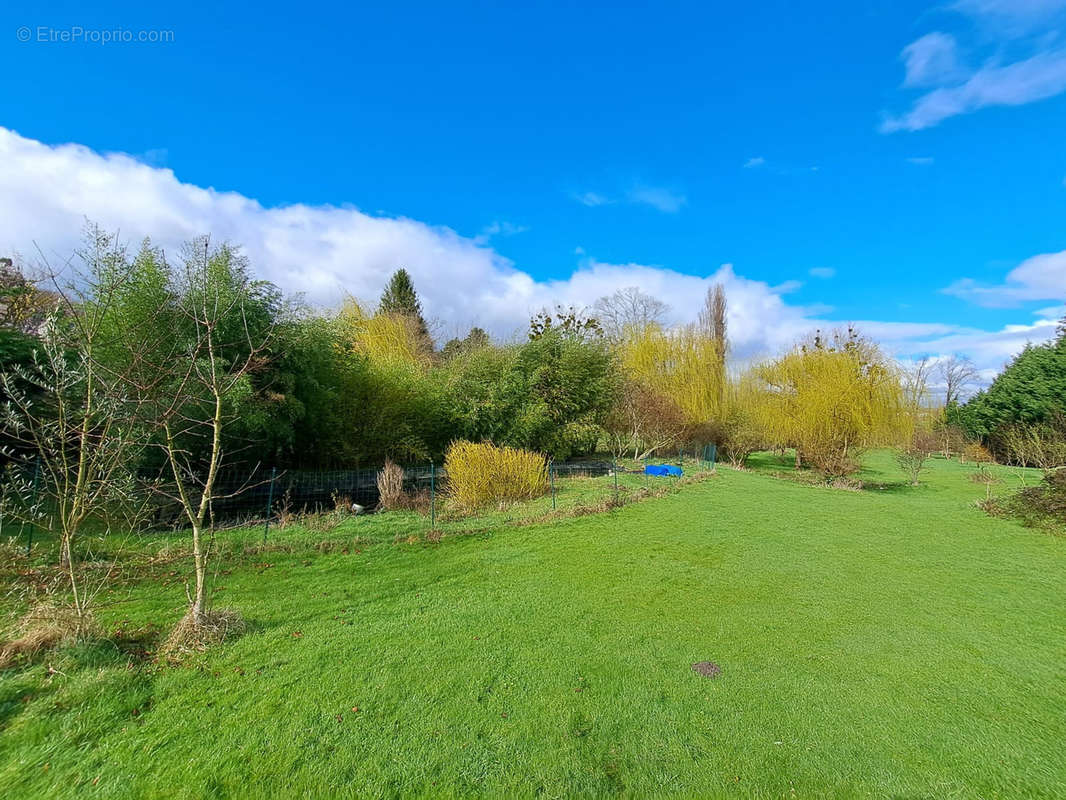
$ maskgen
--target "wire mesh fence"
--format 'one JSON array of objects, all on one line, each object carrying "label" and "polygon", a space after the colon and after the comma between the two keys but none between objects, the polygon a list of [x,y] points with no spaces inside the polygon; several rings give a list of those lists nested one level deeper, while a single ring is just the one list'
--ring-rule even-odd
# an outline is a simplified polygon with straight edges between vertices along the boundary
[{"label": "wire mesh fence", "polygon": [[[717,453],[713,444],[678,451],[669,457],[640,459],[603,457],[549,464],[544,494],[519,502],[498,502],[473,511],[459,509],[451,499],[447,470],[433,463],[402,466],[402,491],[387,507],[382,502],[379,467],[344,470],[283,470],[274,468],[230,469],[219,473],[207,520],[213,543],[222,548],[295,547],[358,547],[362,544],[438,538],[451,535],[486,532],[511,526],[550,522],[612,508],[657,493],[669,491],[686,475],[713,470]],[[179,545],[187,539],[185,520],[179,505],[160,498],[144,528],[134,533],[144,550]],[[0,531],[26,544],[26,553],[36,546],[40,560],[58,558],[58,543],[31,525],[21,524],[15,532],[0,519]],[[656,466],[677,467],[671,474],[654,474]]]}]

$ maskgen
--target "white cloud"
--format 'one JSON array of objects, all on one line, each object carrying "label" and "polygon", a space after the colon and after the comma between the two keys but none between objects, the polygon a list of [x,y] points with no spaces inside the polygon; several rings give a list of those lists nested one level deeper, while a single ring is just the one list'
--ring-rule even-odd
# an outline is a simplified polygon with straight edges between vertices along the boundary
[{"label": "white cloud", "polygon": [[[36,244],[58,263],[64,262],[78,243],[84,219],[89,218],[135,244],[148,234],[169,253],[176,253],[184,239],[205,233],[243,245],[257,274],[289,292],[304,292],[310,301],[327,306],[336,305],[346,292],[365,298],[377,298],[391,272],[402,265],[411,272],[428,314],[459,330],[476,323],[504,338],[521,333],[531,312],[557,304],[586,306],[619,288],[635,285],[667,302],[673,310],[670,323],[688,322],[695,318],[708,288],[717,281],[724,283],[729,302],[729,327],[737,359],[773,353],[817,326],[826,329],[841,324],[821,318],[832,310],[824,305],[790,305],[785,296],[800,284],[791,280],[775,286],[738,275],[728,263],[706,276],[691,275],[658,266],[608,263],[584,256],[568,278],[548,281],[537,280],[477,238],[464,237],[450,229],[400,217],[372,216],[352,207],[296,205],[268,208],[247,196],[181,183],[171,170],[151,166],[124,154],[100,154],[80,145],[48,146],[0,127],[0,253],[20,253],[32,259]],[[1048,338],[1055,327],[1049,322],[991,332],[942,324],[868,322],[861,325],[893,351],[903,354],[965,347],[982,368],[992,369],[1023,345],[1025,338]]]},{"label": "white cloud", "polygon": [[677,213],[687,201],[687,197],[683,194],[667,188],[640,185],[634,187],[628,191],[626,197],[632,203],[648,205],[664,213]]},{"label": "white cloud", "polygon": [[1022,351],[1027,344],[1040,344],[1054,337],[1057,325],[1056,317],[1039,312],[1032,323],[1007,325],[996,331],[962,328],[952,329],[937,335],[911,337],[901,336],[893,338],[892,331],[878,331],[876,323],[864,328],[876,336],[878,332],[890,342],[887,349],[903,361],[916,360],[928,355],[937,361],[956,353],[970,357],[979,371],[980,379],[974,389],[989,383],[1015,355]]},{"label": "white cloud", "polygon": [[912,165],[925,166],[930,166],[934,164],[934,157],[909,157],[905,160]]},{"label": "white cloud", "polygon": [[1061,20],[1066,10],[1066,0],[958,0],[952,5],[953,9],[971,17],[982,27],[992,29],[1002,35],[1020,36]]},{"label": "white cloud", "polygon": [[[506,338],[525,326],[529,314],[556,303],[586,305],[622,286],[638,285],[660,295],[678,311],[678,319],[694,318],[713,276],[695,277],[656,267],[632,264],[610,265],[585,257],[567,280],[538,281],[488,246],[489,237],[518,231],[521,227],[498,221],[471,239],[450,229],[400,217],[373,216],[352,207],[293,205],[269,208],[246,196],[182,183],[170,169],[152,167],[124,154],[100,154],[80,145],[49,146],[0,127],[0,253],[17,252],[32,259],[37,245],[57,264],[66,260],[78,243],[86,217],[135,245],[148,234],[169,253],[176,254],[183,240],[205,233],[243,245],[257,273],[289,292],[303,292],[311,302],[333,306],[347,293],[376,299],[393,270],[405,266],[414,278],[429,316],[465,324],[479,324]],[[784,304],[783,289],[734,275],[729,267],[715,273],[732,291],[737,340],[747,349],[780,342],[780,336],[764,335],[762,319],[781,321],[780,330],[801,330],[804,310]],[[671,208],[682,200],[657,198]]]},{"label": "white cloud", "polygon": [[677,213],[686,202],[687,198],[684,194],[669,188],[652,186],[641,184],[636,184],[617,198],[596,192],[590,191],[574,195],[574,199],[586,206],[594,207],[612,204],[621,201],[634,204],[650,206],[664,213]]},{"label": "white cloud", "polygon": [[985,286],[967,278],[956,281],[942,291],[986,307],[1006,307],[1015,306],[1022,302],[1066,299],[1066,250],[1055,253],[1041,254],[1028,258],[1008,273],[1005,282],[1000,285]]},{"label": "white cloud", "polygon": [[595,192],[590,191],[575,195],[575,199],[579,202],[587,206],[594,207],[612,203],[610,199],[603,195]]},{"label": "white cloud", "polygon": [[809,274],[814,277],[824,279],[828,279],[834,277],[836,273],[835,269],[831,267],[814,267],[809,270]]},{"label": "white cloud", "polygon": [[971,51],[985,50],[986,54],[980,67],[966,68],[959,56],[959,44],[954,36],[939,31],[926,34],[903,48],[901,57],[905,65],[904,87],[927,89],[905,113],[885,116],[880,127],[881,132],[916,131],[931,127],[951,117],[974,112],[986,107],[1022,105],[1050,98],[1066,91],[1066,49],[1061,45],[1066,29],[1066,0],[959,0],[949,8],[969,18],[974,29],[969,37]]},{"label": "white cloud", "polygon": [[495,221],[484,227],[478,235],[474,237],[473,241],[480,245],[487,244],[492,238],[500,236],[507,237],[523,233],[529,230],[528,226],[520,225],[505,221]]},{"label": "white cloud", "polygon": [[762,166],[766,164],[766,159],[761,156],[756,156],[748,159],[743,165],[744,168],[753,168]]},{"label": "white cloud", "polygon": [[987,65],[976,71],[961,85],[934,89],[917,100],[911,110],[900,116],[885,118],[880,129],[887,133],[903,130],[915,131],[934,126],[950,117],[973,112],[989,106],[1016,106],[1052,97],[1066,90],[1066,49],[1039,53],[1027,59],[1003,66]]},{"label": "white cloud", "polygon": [[939,32],[932,32],[921,37],[904,48],[900,56],[905,65],[905,76],[903,85],[907,87],[922,87],[939,84],[954,80],[962,75],[963,71],[958,59],[957,44],[953,36]]}]

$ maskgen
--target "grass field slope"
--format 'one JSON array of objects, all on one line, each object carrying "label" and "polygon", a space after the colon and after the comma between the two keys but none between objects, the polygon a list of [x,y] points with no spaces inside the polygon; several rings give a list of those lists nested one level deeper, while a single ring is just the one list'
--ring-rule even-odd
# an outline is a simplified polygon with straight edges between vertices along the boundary
[{"label": "grass field slope", "polygon": [[[5,797],[335,797],[414,796],[1063,797],[1066,787],[1066,539],[987,516],[973,505],[986,489],[969,478],[976,467],[936,458],[919,487],[907,487],[888,455],[875,454],[866,467],[862,492],[807,486],[765,474],[788,464],[763,454],[749,473],[729,470],[668,496],[566,521],[444,539],[440,544],[379,544],[346,552],[267,552],[218,578],[218,604],[239,608],[251,626],[244,635],[173,668],[135,657],[114,642],[87,644],[0,674],[0,786]],[[184,596],[178,581],[145,578],[100,613],[108,629],[134,640],[152,623],[166,628],[183,613]],[[1004,479],[997,492],[1033,475],[992,467]],[[691,666],[707,660],[719,665],[718,677],[702,677]]]}]

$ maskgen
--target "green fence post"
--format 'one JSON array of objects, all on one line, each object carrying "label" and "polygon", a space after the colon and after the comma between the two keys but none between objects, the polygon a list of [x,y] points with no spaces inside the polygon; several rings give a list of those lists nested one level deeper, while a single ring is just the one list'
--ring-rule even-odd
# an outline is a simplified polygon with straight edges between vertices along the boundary
[{"label": "green fence post", "polygon": [[554,476],[555,475],[554,462],[552,461],[549,465],[549,470],[552,506],[552,510],[556,511],[556,496]]},{"label": "green fence post", "polygon": [[269,530],[272,513],[272,508],[275,485],[276,471],[276,467],[272,467],[271,476],[268,493],[268,501],[266,509],[266,517],[263,542],[264,546],[267,544],[267,537]]},{"label": "green fence post", "polygon": [[618,472],[617,465],[616,461],[612,457],[612,469],[614,477],[614,500],[617,505],[618,499],[618,494],[619,490],[618,481]]},{"label": "green fence post", "polygon": [[[37,499],[40,470],[40,455],[38,455],[35,462],[34,476],[32,486],[31,508],[36,505]],[[34,523],[30,523],[26,548],[26,554],[29,558],[32,548]]]},{"label": "green fence post", "polygon": [[431,472],[431,533],[435,528],[435,466],[432,460],[430,464]]}]

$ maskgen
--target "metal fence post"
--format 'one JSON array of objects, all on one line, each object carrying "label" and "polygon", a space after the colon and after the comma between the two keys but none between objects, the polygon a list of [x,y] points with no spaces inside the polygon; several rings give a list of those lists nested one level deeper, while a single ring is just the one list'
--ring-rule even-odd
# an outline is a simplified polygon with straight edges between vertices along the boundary
[{"label": "metal fence post", "polygon": [[619,488],[618,483],[618,473],[617,464],[616,460],[612,458],[612,469],[614,477],[614,500],[617,505]]},{"label": "metal fence post", "polygon": [[435,529],[435,465],[433,461],[430,462],[431,476],[431,531]]},{"label": "metal fence post", "polygon": [[[31,508],[35,507],[37,500],[39,479],[40,473],[40,465],[41,459],[38,453],[35,464],[34,476],[32,486]],[[28,558],[31,552],[33,539],[33,532],[35,525],[31,522],[27,538],[26,553]]]},{"label": "metal fence post", "polygon": [[272,468],[268,494],[268,501],[266,509],[266,517],[263,542],[264,546],[267,544],[267,537],[269,530],[272,513],[272,507],[274,494],[276,473],[276,466]]},{"label": "metal fence post", "polygon": [[554,462],[552,461],[549,465],[549,470],[551,494],[552,510],[556,511],[556,496],[554,476],[555,474]]}]

